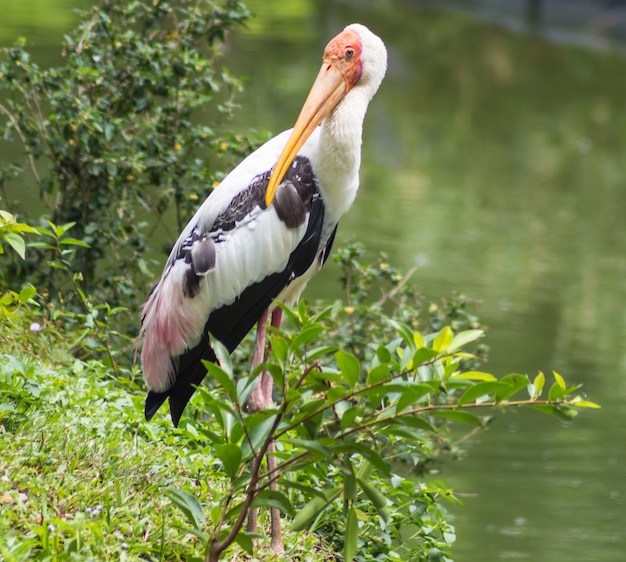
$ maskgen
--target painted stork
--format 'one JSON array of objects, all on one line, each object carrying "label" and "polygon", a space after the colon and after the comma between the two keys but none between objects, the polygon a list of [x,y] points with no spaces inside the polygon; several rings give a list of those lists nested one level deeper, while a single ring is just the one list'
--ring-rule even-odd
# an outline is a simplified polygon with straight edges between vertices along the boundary
[{"label": "painted stork", "polygon": [[[352,204],[358,190],[363,120],[369,103],[379,87],[386,71],[387,54],[383,41],[362,25],[352,24],[330,41],[325,50],[321,69],[293,129],[278,135],[242,161],[206,199],[181,234],[170,255],[161,278],[149,294],[143,309],[140,335],[142,368],[149,391],[145,405],[145,416],[149,420],[169,397],[172,422],[177,425],[186,404],[207,373],[202,360],[217,361],[208,334],[221,342],[231,353],[258,320],[257,352],[262,360],[267,310],[275,299],[289,304],[296,301],[308,281],[325,263],[331,248],[339,220]],[[274,314],[273,325],[280,324],[280,314]]]}]

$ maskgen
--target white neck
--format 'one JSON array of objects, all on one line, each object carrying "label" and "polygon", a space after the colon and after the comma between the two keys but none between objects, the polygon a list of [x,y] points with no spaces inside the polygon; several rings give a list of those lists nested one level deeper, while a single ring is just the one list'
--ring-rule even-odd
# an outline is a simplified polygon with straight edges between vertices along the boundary
[{"label": "white neck", "polygon": [[316,171],[328,215],[336,220],[347,211],[354,201],[359,185],[359,171],[361,159],[362,127],[369,100],[363,91],[355,88],[347,94],[346,98],[332,111],[322,124],[319,147],[319,162]]},{"label": "white neck", "polygon": [[362,127],[368,104],[378,89],[386,71],[387,53],[383,42],[363,25],[353,24],[345,27],[358,33],[362,44],[362,74],[358,82],[322,123],[318,151],[318,162],[314,166],[325,203],[328,219],[336,221],[347,211],[354,201],[359,185],[359,172],[361,157]]}]

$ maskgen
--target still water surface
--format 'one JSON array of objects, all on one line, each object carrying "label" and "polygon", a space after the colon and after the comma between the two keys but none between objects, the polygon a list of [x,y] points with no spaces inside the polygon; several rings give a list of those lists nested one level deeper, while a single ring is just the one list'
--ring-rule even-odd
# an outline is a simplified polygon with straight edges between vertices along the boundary
[{"label": "still water surface", "polygon": [[[590,398],[602,404],[602,411],[583,412],[572,425],[528,411],[501,416],[488,431],[467,445],[464,462],[446,462],[440,476],[462,496],[465,508],[452,512],[458,535],[455,561],[528,560],[547,562],[624,560],[626,523],[625,499],[626,295],[626,58],[616,53],[555,44],[523,33],[513,33],[464,15],[421,9],[402,4],[370,3],[367,7],[342,3],[287,2],[277,11],[256,0],[248,4],[258,17],[231,38],[227,63],[233,73],[248,78],[232,128],[243,133],[290,128],[318,69],[323,45],[345,25],[356,20],[369,26],[387,42],[390,58],[388,75],[367,116],[363,149],[362,188],[354,208],[339,227],[338,243],[356,239],[365,243],[372,257],[384,250],[393,264],[404,269],[419,265],[414,279],[431,299],[445,298],[456,288],[479,302],[492,351],[488,369],[498,374],[558,370],[571,382],[582,383]],[[56,47],[78,1],[57,0],[54,18],[24,31],[24,18],[15,16],[15,33],[33,34],[41,53]],[[330,268],[310,286],[309,296],[336,295],[336,273]],[[11,40],[11,20],[3,19],[0,38],[4,45]]]},{"label": "still water surface", "polygon": [[[277,130],[290,126],[317,68],[322,45],[345,24],[358,19],[384,37],[390,53],[389,73],[367,116],[361,190],[356,205],[340,228],[339,240],[361,239],[373,253],[383,251],[404,268],[420,264],[415,279],[431,298],[445,297],[455,288],[482,302],[480,310],[490,330],[491,359],[489,368],[499,374],[557,370],[584,387],[589,396],[603,404],[602,412],[585,412],[571,425],[527,411],[499,418],[489,431],[468,446],[465,461],[444,465],[442,477],[463,497],[465,508],[453,514],[458,535],[455,560],[468,561],[521,559],[548,562],[579,560],[624,561],[626,430],[624,426],[626,303],[626,139],[626,59],[618,54],[553,44],[533,36],[512,33],[464,16],[399,7],[387,10],[328,7],[287,18],[266,13],[260,2],[252,3],[261,18],[235,40],[230,64],[237,73],[251,76],[237,121],[240,127]],[[332,270],[312,290],[324,293],[323,281],[332,286]],[[272,29],[291,31],[274,37]]]}]

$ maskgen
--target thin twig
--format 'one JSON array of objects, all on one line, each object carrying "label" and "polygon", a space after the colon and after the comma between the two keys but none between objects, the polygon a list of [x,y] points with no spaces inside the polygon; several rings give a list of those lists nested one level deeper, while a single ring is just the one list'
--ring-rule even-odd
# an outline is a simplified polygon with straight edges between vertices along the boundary
[{"label": "thin twig", "polygon": [[390,291],[388,293],[384,294],[382,298],[377,302],[375,306],[381,306],[388,300],[396,295],[404,286],[409,281],[411,277],[417,270],[418,266],[413,266],[405,275],[400,283]]},{"label": "thin twig", "polygon": [[540,405],[554,406],[563,405],[568,405],[568,402],[556,402],[548,400],[519,400],[517,401],[494,402],[470,403],[459,406],[456,404],[433,404],[403,411],[401,413],[383,418],[377,418],[366,422],[355,428],[338,434],[336,439],[342,439],[359,432],[369,427],[372,427],[378,424],[396,420],[402,417],[409,416],[418,416],[425,413],[437,411],[453,411],[469,409],[476,409],[491,408],[501,406],[514,407],[518,407]]},{"label": "thin twig", "polygon": [[282,418],[282,413],[278,413],[265,441],[259,450],[258,454],[254,457],[251,469],[251,479],[248,485],[248,491],[237,519],[231,528],[227,536],[222,540],[217,540],[221,529],[221,525],[216,528],[213,534],[208,555],[206,559],[207,562],[217,562],[220,555],[235,539],[242,527],[252,503],[256,496],[257,484],[259,480],[259,472],[262,460],[265,456],[279,424]]},{"label": "thin twig", "polygon": [[[26,139],[13,115],[11,113],[3,104],[0,104],[0,111],[6,115],[9,119],[14,127],[20,138],[25,147],[27,146]],[[31,152],[27,150],[27,154],[33,174],[37,182],[41,183],[39,175],[37,171],[34,158]]]}]

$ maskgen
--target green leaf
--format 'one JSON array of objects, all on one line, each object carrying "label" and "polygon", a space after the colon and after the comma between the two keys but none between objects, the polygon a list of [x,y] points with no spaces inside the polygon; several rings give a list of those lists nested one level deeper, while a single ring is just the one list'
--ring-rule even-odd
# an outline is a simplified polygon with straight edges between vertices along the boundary
[{"label": "green leaf", "polygon": [[535,378],[533,382],[534,390],[534,397],[536,398],[540,396],[542,392],[545,382],[545,377],[543,373],[544,372],[539,372],[537,376]]},{"label": "green leaf", "polygon": [[376,352],[376,356],[380,363],[389,363],[391,360],[391,353],[389,349],[384,345],[380,344],[377,349]]},{"label": "green leaf", "polygon": [[344,477],[343,480],[343,499],[351,502],[356,499],[357,490],[357,486],[356,479],[352,465],[349,459],[345,459],[344,464],[342,471]]},{"label": "green leaf", "polygon": [[19,298],[20,302],[25,303],[35,296],[37,292],[36,288],[32,286],[27,286],[29,287],[25,287],[20,291]]},{"label": "green leaf", "polygon": [[115,131],[115,126],[111,123],[107,123],[104,128],[105,139],[108,141],[112,141]]},{"label": "green leaf", "polygon": [[566,393],[566,389],[557,381],[551,386],[548,395],[548,400],[552,402],[557,401],[563,397]]},{"label": "green leaf", "polygon": [[318,514],[340,495],[342,488],[338,486],[323,491],[323,497],[317,496],[311,500],[301,509],[298,512],[293,520],[291,527],[293,531],[300,531],[308,527],[311,522],[316,518]]},{"label": "green leaf", "polygon": [[410,348],[404,348],[399,346],[396,350],[396,352],[400,359],[400,370],[405,371],[412,371],[415,365],[413,361],[414,354],[412,353]]},{"label": "green leaf", "polygon": [[331,318],[332,314],[337,311],[341,309],[340,303],[334,303],[327,306],[309,319],[314,322],[319,322]]},{"label": "green leaf", "polygon": [[299,351],[305,346],[318,337],[323,330],[323,326],[317,323],[308,325],[307,325],[293,338],[291,348],[295,351]]},{"label": "green leaf", "polygon": [[339,368],[350,388],[353,388],[357,381],[358,381],[361,370],[360,364],[357,358],[352,354],[342,351],[335,352],[335,360]]},{"label": "green leaf", "polygon": [[390,320],[389,322],[391,325],[402,338],[408,346],[409,345],[413,350],[415,348],[414,335],[414,331],[407,325],[401,322],[394,320]]},{"label": "green leaf", "polygon": [[478,427],[483,428],[484,424],[480,418],[468,412],[455,410],[437,410],[432,412],[432,415],[445,418],[451,420],[469,424]]},{"label": "green leaf", "polygon": [[276,334],[271,337],[271,354],[274,359],[281,365],[285,364],[287,357],[289,349],[288,343],[282,335]]},{"label": "green leaf", "polygon": [[592,402],[580,399],[574,399],[571,403],[572,406],[579,407],[597,409],[602,408],[599,404]]},{"label": "green leaf", "polygon": [[494,382],[498,379],[493,375],[489,373],[477,371],[468,371],[456,374],[451,377],[452,380],[456,379],[463,380],[472,380],[490,382]]},{"label": "green leaf", "polygon": [[347,388],[339,385],[331,387],[332,388],[328,389],[327,394],[328,402],[333,403],[343,399],[346,395],[350,394],[350,390]]},{"label": "green leaf", "polygon": [[215,445],[213,449],[215,454],[221,462],[224,468],[224,470],[231,480],[236,477],[240,467],[241,466],[242,452],[241,448],[235,444],[227,443],[228,444]]},{"label": "green leaf", "polygon": [[567,421],[571,421],[572,417],[571,413],[575,412],[574,408],[569,408],[569,413],[564,414],[562,407],[554,405],[538,404],[530,406],[534,409],[541,412],[546,414],[551,415],[558,417]]},{"label": "green leaf", "polygon": [[246,378],[240,378],[236,384],[236,390],[240,407],[244,407],[248,400],[256,385],[256,381],[263,370],[265,364],[263,363],[259,366],[259,370],[252,373]]},{"label": "green leaf", "polygon": [[195,530],[201,530],[201,527],[205,519],[205,515],[201,505],[196,497],[185,491],[176,488],[168,487],[164,491],[171,501],[184,513],[188,520]]},{"label": "green leaf", "polygon": [[64,270],[68,269],[68,267],[67,263],[63,263],[58,261],[59,260],[51,260],[47,262],[49,266],[53,267],[54,268]]},{"label": "green leaf", "polygon": [[290,480],[286,478],[280,479],[280,486],[284,488],[292,488],[299,491],[304,493],[309,496],[316,496],[321,498],[325,497],[322,491],[316,488],[309,486]]},{"label": "green leaf", "polygon": [[420,398],[433,391],[432,387],[425,384],[415,383],[402,388],[401,388],[399,397],[396,404],[396,412],[399,413],[408,407],[413,406]]},{"label": "green leaf", "polygon": [[362,443],[357,443],[345,441],[339,441],[331,448],[336,452],[342,452],[357,453],[372,464],[377,470],[386,476],[390,477],[390,472],[388,467],[380,455],[374,448]]},{"label": "green leaf", "polygon": [[77,223],[72,222],[62,226],[58,226],[53,223],[49,220],[46,220],[47,223],[54,235],[54,237],[58,238],[62,237],[65,232],[73,227]]},{"label": "green leaf", "polygon": [[60,244],[78,246],[86,248],[90,248],[91,246],[85,242],[81,240],[74,238],[68,237],[60,240]]},{"label": "green leaf", "polygon": [[[276,419],[276,414],[266,410],[264,410],[246,418],[246,424],[248,428],[248,432],[253,450],[257,450],[268,437]],[[242,450],[244,458],[248,458],[250,453],[250,442],[246,439],[243,443]],[[251,424],[251,419],[255,419],[255,423]]]},{"label": "green leaf", "polygon": [[358,485],[378,512],[385,522],[388,521],[390,515],[388,509],[386,509],[388,501],[384,494],[376,488],[372,486],[367,482],[361,479],[357,479]]},{"label": "green leaf", "polygon": [[333,345],[327,345],[323,346],[317,347],[307,351],[306,356],[306,361],[311,362],[316,359],[325,355],[329,355],[338,350],[337,346]]},{"label": "green leaf", "polygon": [[358,538],[358,521],[356,511],[353,505],[351,505],[348,510],[346,522],[346,527],[344,543],[344,560],[347,562],[351,562],[356,554]]},{"label": "green leaf", "polygon": [[547,414],[551,416],[557,416],[556,407],[550,404],[533,404],[531,407],[532,409],[542,413]]},{"label": "green leaf", "polygon": [[431,361],[439,355],[439,352],[434,349],[423,347],[416,350],[412,358],[412,368],[414,369],[421,365],[425,364]]},{"label": "green leaf", "polygon": [[300,330],[302,327],[302,323],[298,315],[288,306],[281,302],[277,302],[278,307],[279,306],[283,313],[293,325],[296,330]]},{"label": "green leaf", "polygon": [[330,460],[332,459],[332,455],[330,449],[317,441],[313,440],[293,439],[287,441],[297,447],[301,447],[314,454],[318,454],[327,459]]},{"label": "green leaf", "polygon": [[436,432],[433,426],[427,422],[422,418],[418,415],[412,414],[406,414],[398,417],[394,420],[393,419],[394,423],[417,429],[423,430],[429,432]]},{"label": "green leaf", "polygon": [[475,329],[476,330],[466,330],[459,333],[455,335],[450,345],[448,346],[447,350],[450,354],[455,351],[476,340],[484,335],[484,331]]},{"label": "green leaf", "polygon": [[292,505],[287,496],[282,491],[268,489],[266,488],[253,500],[252,507],[259,507],[263,506],[276,508],[293,518],[294,510]]},{"label": "green leaf", "polygon": [[467,389],[459,399],[457,405],[460,407],[468,403],[473,402],[477,399],[485,395],[494,394],[500,391],[508,390],[510,386],[501,382],[480,382]]},{"label": "green leaf", "polygon": [[237,403],[237,391],[236,386],[233,380],[225,370],[219,365],[211,361],[203,360],[202,362],[206,368],[209,375],[215,379],[226,392],[232,402]]},{"label": "green leaf", "polygon": [[378,365],[370,370],[367,377],[367,385],[375,385],[389,379],[391,375],[390,372],[389,364],[385,363]]},{"label": "green leaf", "polygon": [[436,335],[433,341],[432,348],[439,352],[447,351],[453,340],[454,334],[449,326],[444,326]]},{"label": "green leaf", "polygon": [[[233,379],[233,367],[231,358],[229,353],[225,346],[218,340],[212,337],[211,338],[211,346],[214,351],[219,363],[219,365],[228,376],[231,379]],[[206,366],[206,361],[203,361],[205,364]]]},{"label": "green leaf", "polygon": [[247,554],[251,556],[254,551],[254,547],[253,540],[249,533],[244,532],[240,532],[235,536],[235,541]]},{"label": "green leaf", "polygon": [[352,406],[350,403],[344,402],[344,404],[348,404],[348,408],[343,411],[341,417],[341,428],[344,430],[354,427],[354,425],[360,422],[364,413],[364,406]]},{"label": "green leaf", "polygon": [[555,379],[556,383],[560,387],[564,390],[566,389],[566,385],[564,380],[562,376],[558,373],[555,371],[553,371],[553,375]]},{"label": "green leaf", "polygon": [[414,342],[417,349],[423,348],[427,346],[426,345],[423,337],[421,333],[419,332],[414,332],[413,335],[413,342]]},{"label": "green leaf", "polygon": [[26,245],[24,239],[18,234],[11,232],[3,232],[0,237],[11,246],[21,259],[25,260],[25,253]]},{"label": "green leaf", "polygon": [[515,373],[510,373],[498,381],[509,386],[501,390],[497,390],[495,395],[496,401],[501,402],[516,394],[529,385],[529,380],[526,375]]}]

